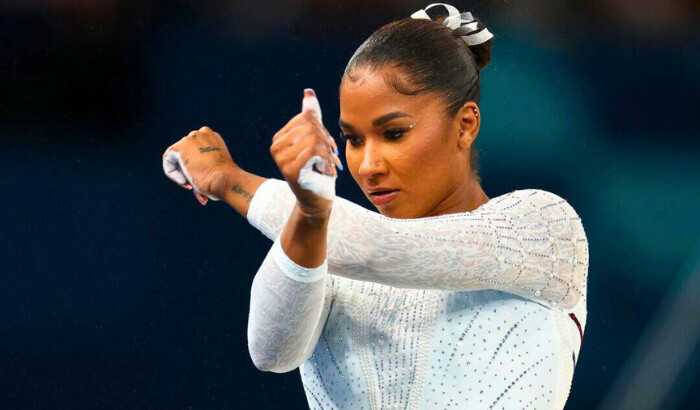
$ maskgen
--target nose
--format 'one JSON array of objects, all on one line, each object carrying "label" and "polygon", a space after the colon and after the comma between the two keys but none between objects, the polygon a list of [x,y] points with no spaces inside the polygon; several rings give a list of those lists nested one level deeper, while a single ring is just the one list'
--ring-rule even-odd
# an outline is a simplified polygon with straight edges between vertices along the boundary
[{"label": "nose", "polygon": [[371,178],[376,175],[386,173],[386,165],[380,150],[380,148],[366,140],[363,152],[363,157],[358,170],[359,175],[366,178]]}]

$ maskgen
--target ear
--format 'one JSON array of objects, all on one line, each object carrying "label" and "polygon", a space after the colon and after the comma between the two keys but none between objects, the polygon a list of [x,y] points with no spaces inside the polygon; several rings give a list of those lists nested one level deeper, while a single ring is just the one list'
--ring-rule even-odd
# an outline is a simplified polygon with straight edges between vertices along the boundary
[{"label": "ear", "polygon": [[458,123],[459,129],[459,147],[465,149],[470,149],[479,132],[481,116],[477,105],[474,101],[469,101],[463,105],[458,112],[455,119]]}]

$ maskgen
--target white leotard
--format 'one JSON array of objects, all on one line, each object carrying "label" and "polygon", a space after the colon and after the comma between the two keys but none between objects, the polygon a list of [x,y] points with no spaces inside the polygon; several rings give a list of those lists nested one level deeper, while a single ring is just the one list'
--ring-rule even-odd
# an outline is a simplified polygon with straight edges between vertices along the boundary
[{"label": "white leotard", "polygon": [[535,189],[518,190],[493,198],[472,212],[415,219],[392,219],[373,212],[340,197],[335,197],[328,230],[328,259],[318,268],[309,269],[298,266],[282,252],[279,237],[297,199],[285,181],[270,179],[261,184],[251,202],[247,220],[274,242],[253,281],[248,329],[249,351],[257,368],[283,373],[298,368],[311,409],[467,409],[515,408],[562,409],[566,401],[586,322],[586,287],[588,267],[588,242],[579,216],[565,200],[551,192]]}]

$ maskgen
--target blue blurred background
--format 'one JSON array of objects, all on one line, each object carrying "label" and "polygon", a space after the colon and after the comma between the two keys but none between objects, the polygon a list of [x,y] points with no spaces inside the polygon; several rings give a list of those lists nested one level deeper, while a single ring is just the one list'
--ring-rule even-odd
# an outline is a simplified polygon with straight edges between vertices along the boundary
[{"label": "blue blurred background", "polygon": [[[190,131],[206,124],[222,134],[235,161],[247,170],[268,177],[282,178],[267,150],[273,134],[299,111],[303,87],[315,87],[329,125],[338,117],[338,86],[345,64],[359,44],[376,29],[428,5],[427,1],[311,0],[173,1],[157,0],[0,0],[0,177],[2,230],[0,304],[0,408],[194,408],[307,408],[298,371],[282,375],[259,372],[248,357],[246,335],[250,284],[271,243],[221,201],[201,207],[191,194],[165,178],[160,164],[163,151]],[[590,245],[588,324],[567,408],[698,408],[698,367],[700,247],[700,145],[697,110],[700,106],[700,7],[697,2],[640,0],[548,1],[451,1],[481,18],[495,35],[492,64],[482,72],[482,127],[478,141],[483,189],[492,198],[515,189],[540,188],[566,198],[580,214]],[[346,170],[338,179],[338,194],[372,209]]]}]

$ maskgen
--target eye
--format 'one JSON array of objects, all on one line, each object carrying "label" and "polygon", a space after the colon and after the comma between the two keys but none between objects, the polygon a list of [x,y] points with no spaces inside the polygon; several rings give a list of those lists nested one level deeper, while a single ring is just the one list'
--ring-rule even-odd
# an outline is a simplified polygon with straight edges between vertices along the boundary
[{"label": "eye", "polygon": [[353,146],[359,146],[361,142],[359,138],[356,136],[351,134],[347,134],[341,130],[339,136],[344,142],[349,142]]},{"label": "eye", "polygon": [[394,128],[396,129],[391,129],[384,132],[385,137],[390,140],[397,140],[401,138],[407,130],[403,128]]}]

